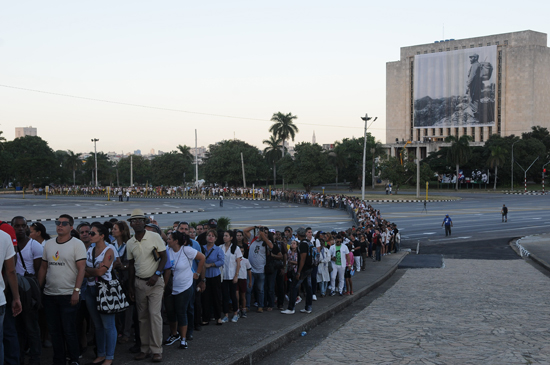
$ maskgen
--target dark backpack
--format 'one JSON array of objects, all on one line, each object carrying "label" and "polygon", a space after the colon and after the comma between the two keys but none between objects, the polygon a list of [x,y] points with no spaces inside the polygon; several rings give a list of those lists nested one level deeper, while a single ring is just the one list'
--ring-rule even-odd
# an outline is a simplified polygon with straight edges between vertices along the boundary
[{"label": "dark backpack", "polygon": [[306,240],[303,241],[306,241],[308,245],[308,249],[305,264],[310,267],[319,265],[320,261],[320,255],[315,246],[315,244],[310,241]]}]

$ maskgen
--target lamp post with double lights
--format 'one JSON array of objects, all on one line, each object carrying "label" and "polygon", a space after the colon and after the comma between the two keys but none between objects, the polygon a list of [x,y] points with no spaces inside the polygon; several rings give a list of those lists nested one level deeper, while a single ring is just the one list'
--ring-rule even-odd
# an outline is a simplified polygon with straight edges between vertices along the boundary
[{"label": "lamp post with double lights", "polygon": [[[366,170],[365,172],[366,166],[366,151],[367,131],[367,122],[373,118],[368,116],[368,114],[365,114],[365,117],[361,117],[362,120],[365,121],[364,138],[363,160],[363,164],[362,183],[362,200],[366,199],[365,198],[365,176]],[[373,122],[377,120],[377,117],[375,117],[371,124],[371,126]],[[373,175],[373,180],[374,178],[374,173]]]}]

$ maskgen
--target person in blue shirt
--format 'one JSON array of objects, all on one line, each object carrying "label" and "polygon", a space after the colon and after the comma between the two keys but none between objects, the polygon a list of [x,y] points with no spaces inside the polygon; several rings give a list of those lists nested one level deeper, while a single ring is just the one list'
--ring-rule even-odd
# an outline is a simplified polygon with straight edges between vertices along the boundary
[{"label": "person in blue shirt", "polygon": [[444,219],[442,225],[442,227],[445,226],[445,232],[446,236],[450,236],[451,234],[451,227],[453,227],[453,224],[451,219],[449,215],[447,214]]}]

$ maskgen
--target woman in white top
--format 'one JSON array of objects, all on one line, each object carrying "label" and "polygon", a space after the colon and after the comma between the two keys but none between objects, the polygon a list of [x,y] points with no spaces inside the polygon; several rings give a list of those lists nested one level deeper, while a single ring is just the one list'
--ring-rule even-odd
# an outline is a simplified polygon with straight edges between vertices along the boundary
[{"label": "woman in white top", "polygon": [[115,324],[115,314],[107,314],[99,313],[97,309],[97,281],[99,277],[106,281],[112,280],[111,272],[115,258],[115,254],[110,245],[105,242],[109,240],[109,231],[104,225],[98,222],[91,223],[90,237],[91,243],[95,243],[95,247],[90,247],[87,252],[86,267],[85,275],[88,280],[86,291],[86,305],[91,318],[94,322],[96,339],[97,353],[97,357],[91,364],[98,364],[109,365],[113,362],[117,338],[117,332]]},{"label": "woman in white top", "polygon": [[233,235],[233,231],[228,230],[224,232],[223,238],[224,244],[222,247],[224,254],[223,278],[222,287],[222,305],[225,315],[221,322],[226,323],[230,320],[228,318],[230,302],[228,301],[231,299],[232,310],[234,314],[231,321],[235,323],[238,321],[238,316],[239,308],[238,301],[236,296],[238,279],[240,268],[240,263],[242,258],[242,254]]},{"label": "woman in white top", "polygon": [[[205,261],[205,256],[191,246],[191,242],[189,236],[182,232],[174,231],[168,234],[167,240],[169,253],[172,262],[171,273],[173,276],[173,285],[171,298],[173,301],[176,318],[169,318],[169,321],[178,322],[180,337],[180,349],[187,349],[188,345],[186,341],[187,327],[187,310],[190,301],[193,297],[193,280],[198,280],[200,271],[202,272]],[[192,270],[192,264],[195,259],[199,260],[198,267],[194,274]],[[170,335],[177,338],[177,334]]]},{"label": "woman in white top", "polygon": [[329,265],[331,261],[331,257],[329,253],[329,249],[327,248],[324,240],[320,241],[320,245],[321,243],[320,252],[320,262],[318,266],[317,281],[320,285],[321,293],[321,297],[326,297],[326,291],[328,284],[330,281]]},{"label": "woman in white top", "polygon": [[34,222],[29,226],[30,232],[29,237],[42,244],[47,240],[51,238],[49,234],[46,231],[46,229],[44,225],[38,222]]}]

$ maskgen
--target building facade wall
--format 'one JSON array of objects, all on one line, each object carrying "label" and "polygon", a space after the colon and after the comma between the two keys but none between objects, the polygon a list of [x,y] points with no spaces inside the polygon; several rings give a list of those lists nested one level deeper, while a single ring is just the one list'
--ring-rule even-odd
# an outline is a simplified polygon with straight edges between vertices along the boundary
[{"label": "building facade wall", "polygon": [[[550,50],[547,46],[547,34],[531,31],[522,31],[460,40],[451,40],[401,48],[401,60],[386,63],[386,129],[386,144],[389,149],[402,147],[406,141],[411,141],[407,148],[416,145],[426,147],[428,153],[441,147],[443,139],[449,135],[460,136],[466,134],[472,137],[476,145],[483,145],[491,134],[498,134],[502,136],[515,135],[530,131],[532,126],[542,126],[550,129]],[[495,123],[493,127],[468,126],[464,127],[418,129],[412,127],[413,115],[412,105],[413,101],[412,83],[413,77],[412,65],[415,55],[449,51],[497,45],[497,64],[493,71],[497,73]]]}]

